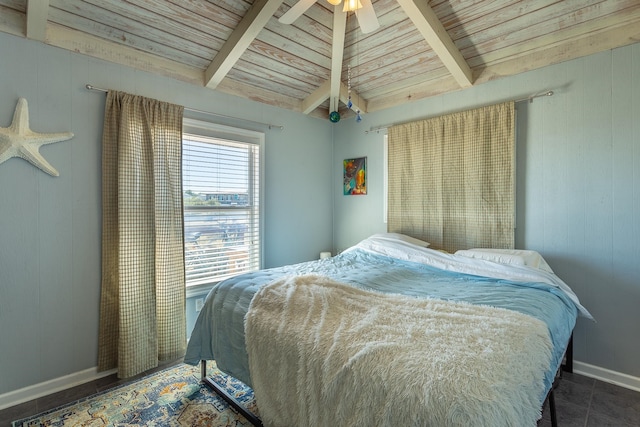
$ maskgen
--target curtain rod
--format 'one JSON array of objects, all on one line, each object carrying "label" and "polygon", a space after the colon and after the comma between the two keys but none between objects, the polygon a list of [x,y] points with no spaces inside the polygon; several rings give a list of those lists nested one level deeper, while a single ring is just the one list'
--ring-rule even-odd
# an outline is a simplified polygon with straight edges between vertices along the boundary
[{"label": "curtain rod", "polygon": [[[533,102],[533,99],[546,96],[553,96],[554,92],[551,90],[545,90],[547,91],[537,93],[529,96],[529,97],[513,100],[514,103],[517,103],[526,101]],[[365,135],[366,134],[373,132],[379,133],[380,131],[388,129],[390,127],[396,124],[391,124],[389,125],[383,126],[364,131]],[[401,122],[397,124],[402,124]],[[507,101],[502,101],[505,102]],[[419,120],[421,119],[416,119]]]},{"label": "curtain rod", "polygon": [[[192,108],[184,107],[187,111],[213,116],[242,121],[248,122],[264,126],[268,126],[269,129],[276,128],[283,130],[285,126],[281,125],[276,125],[268,123],[260,122],[242,118],[225,115]],[[99,88],[94,86],[90,84],[85,84],[86,89],[96,91],[108,93],[108,89]]]}]

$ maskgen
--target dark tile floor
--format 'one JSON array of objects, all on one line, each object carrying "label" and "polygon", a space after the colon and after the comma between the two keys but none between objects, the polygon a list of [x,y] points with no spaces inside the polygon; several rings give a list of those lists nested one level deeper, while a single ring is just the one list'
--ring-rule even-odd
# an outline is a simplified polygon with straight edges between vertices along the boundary
[{"label": "dark tile floor", "polygon": [[[558,427],[640,427],[640,392],[631,390],[576,374],[563,373],[563,377],[555,391],[555,397]],[[551,427],[548,403],[544,407],[543,417],[537,426],[542,427]]]},{"label": "dark tile floor", "polygon": [[[640,392],[634,391],[575,374],[564,374],[556,393],[556,403],[558,422],[558,427],[640,427]],[[12,421],[42,412],[123,383],[113,375],[57,393],[37,399],[0,411],[0,426],[11,426]],[[548,404],[545,404],[543,417],[538,424],[539,427],[547,427],[551,426]],[[163,365],[157,369],[164,369],[169,365]]]}]

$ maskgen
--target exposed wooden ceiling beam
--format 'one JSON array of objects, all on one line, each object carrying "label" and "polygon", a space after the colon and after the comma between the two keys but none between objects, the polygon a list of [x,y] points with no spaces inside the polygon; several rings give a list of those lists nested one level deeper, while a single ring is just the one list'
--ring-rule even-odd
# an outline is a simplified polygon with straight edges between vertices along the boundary
[{"label": "exposed wooden ceiling beam", "polygon": [[49,6],[49,0],[28,0],[26,10],[26,38],[44,42],[46,38],[46,34]]},{"label": "exposed wooden ceiling beam", "polygon": [[[330,97],[331,85],[331,81],[327,80],[311,94],[302,101],[301,112],[305,114],[309,114],[322,104],[324,101]],[[357,112],[366,113],[368,108],[367,101],[360,97],[358,93],[352,89],[351,92],[352,110]],[[347,86],[341,81],[338,100],[347,106],[349,95],[349,91]],[[338,110],[330,110],[334,112]]]},{"label": "exposed wooden ceiling beam", "polygon": [[460,52],[433,11],[429,6],[426,1],[420,0],[396,0],[446,67],[456,80],[461,87],[470,87],[473,83],[473,73]]},{"label": "exposed wooden ceiling beam", "polygon": [[331,80],[326,80],[323,84],[302,101],[302,111],[305,115],[310,113],[323,103],[326,99],[330,97],[331,89]]},{"label": "exposed wooden ceiling beam", "polygon": [[342,11],[342,5],[334,5],[333,29],[332,52],[330,87],[330,112],[338,111],[340,92],[342,68],[344,52],[345,34],[346,30],[347,14]]},{"label": "exposed wooden ceiling beam", "polygon": [[256,0],[226,41],[205,72],[205,85],[210,88],[215,89],[220,83],[264,27],[283,2],[283,0]]}]

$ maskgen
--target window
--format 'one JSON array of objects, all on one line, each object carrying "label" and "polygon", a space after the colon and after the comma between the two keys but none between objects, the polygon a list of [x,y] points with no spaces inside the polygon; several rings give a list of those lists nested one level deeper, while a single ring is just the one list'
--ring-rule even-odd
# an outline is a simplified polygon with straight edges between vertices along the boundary
[{"label": "window", "polygon": [[183,202],[186,287],[205,284],[212,284],[241,273],[257,270],[261,267],[261,222],[260,207],[261,147],[264,141],[264,134],[192,120],[185,119],[183,135]]}]

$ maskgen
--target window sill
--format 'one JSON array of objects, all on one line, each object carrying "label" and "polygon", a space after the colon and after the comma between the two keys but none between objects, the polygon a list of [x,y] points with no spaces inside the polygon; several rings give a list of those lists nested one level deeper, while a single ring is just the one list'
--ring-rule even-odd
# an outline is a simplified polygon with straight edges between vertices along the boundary
[{"label": "window sill", "polygon": [[206,296],[210,291],[217,283],[217,282],[213,283],[208,283],[202,284],[186,287],[186,298],[192,298],[200,296]]}]

